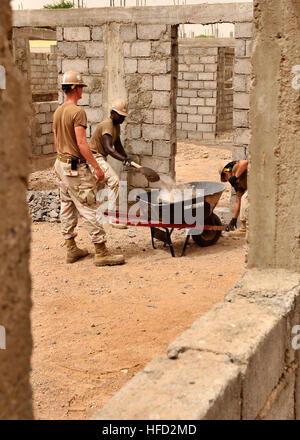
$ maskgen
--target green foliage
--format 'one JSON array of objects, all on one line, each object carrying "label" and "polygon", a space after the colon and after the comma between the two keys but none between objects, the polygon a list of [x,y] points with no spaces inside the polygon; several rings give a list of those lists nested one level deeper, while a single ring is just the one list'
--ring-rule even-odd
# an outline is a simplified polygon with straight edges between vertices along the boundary
[{"label": "green foliage", "polygon": [[216,38],[212,35],[204,35],[203,34],[195,36],[195,38]]},{"label": "green foliage", "polygon": [[73,1],[64,0],[60,0],[60,1],[56,3],[48,4],[44,5],[43,8],[48,9],[65,9],[72,8],[74,7],[73,2]]}]

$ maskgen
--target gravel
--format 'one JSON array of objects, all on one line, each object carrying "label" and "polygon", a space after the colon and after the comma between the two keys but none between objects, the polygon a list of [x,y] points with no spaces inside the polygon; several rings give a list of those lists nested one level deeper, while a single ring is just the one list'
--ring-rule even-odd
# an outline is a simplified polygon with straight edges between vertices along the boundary
[{"label": "gravel", "polygon": [[33,222],[60,222],[59,213],[60,215],[60,200],[58,192],[54,190],[52,191],[37,191],[33,190],[27,192],[27,200],[29,207],[29,211]]}]

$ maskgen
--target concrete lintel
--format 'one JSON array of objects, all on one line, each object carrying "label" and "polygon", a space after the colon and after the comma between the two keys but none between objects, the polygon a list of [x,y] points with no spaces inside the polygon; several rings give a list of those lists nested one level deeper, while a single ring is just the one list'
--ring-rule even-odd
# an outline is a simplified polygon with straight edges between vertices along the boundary
[{"label": "concrete lintel", "polygon": [[15,37],[27,38],[30,40],[56,40],[56,30],[41,28],[29,27],[25,27],[27,28],[13,28],[14,36]]},{"label": "concrete lintel", "polygon": [[196,47],[204,48],[211,47],[230,47],[234,48],[236,44],[236,40],[233,38],[194,38],[192,39],[180,39],[179,38],[178,43],[180,46],[197,48]]},{"label": "concrete lintel", "polygon": [[99,25],[110,22],[136,23],[139,24],[166,24],[170,25],[187,24],[205,24],[224,23],[251,22],[253,19],[253,7],[252,3],[228,3],[226,4],[207,4],[176,6],[157,6],[138,8],[93,8],[58,10],[35,10],[15,11],[13,15],[13,26],[17,27],[40,26],[49,26],[49,22],[54,26],[70,27],[82,26]]}]

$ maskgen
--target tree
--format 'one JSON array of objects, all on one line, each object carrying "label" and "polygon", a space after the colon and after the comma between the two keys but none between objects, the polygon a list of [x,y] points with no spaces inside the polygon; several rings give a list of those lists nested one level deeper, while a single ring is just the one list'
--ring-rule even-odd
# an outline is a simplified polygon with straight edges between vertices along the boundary
[{"label": "tree", "polygon": [[56,3],[48,4],[44,5],[43,8],[48,9],[62,9],[73,8],[74,6],[74,5],[73,1],[65,0],[60,0],[60,1]]}]

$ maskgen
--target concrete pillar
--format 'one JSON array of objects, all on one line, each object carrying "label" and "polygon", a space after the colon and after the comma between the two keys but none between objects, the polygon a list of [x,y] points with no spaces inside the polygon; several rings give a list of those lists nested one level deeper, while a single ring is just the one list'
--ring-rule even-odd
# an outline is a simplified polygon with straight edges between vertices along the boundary
[{"label": "concrete pillar", "polygon": [[292,270],[300,270],[300,224],[299,219],[300,201],[300,150],[299,143],[300,127],[299,123],[300,105],[300,3],[295,0],[260,0],[254,2],[254,13],[256,33],[252,59],[253,73],[250,106],[250,114],[252,137],[250,149],[249,192],[250,207],[249,214],[249,247],[248,266],[260,268],[284,268]]},{"label": "concrete pillar", "polygon": [[28,263],[29,258],[30,230],[26,198],[26,186],[28,171],[29,137],[28,130],[28,119],[29,105],[24,103],[29,102],[29,90],[25,84],[21,74],[13,64],[7,38],[8,33],[11,29],[11,12],[8,0],[2,0],[0,4],[0,69],[1,78],[0,85],[0,201],[1,210],[0,223],[0,330],[0,419],[29,419],[33,418],[31,398],[31,390],[29,379],[32,344],[29,315],[31,306],[30,297],[30,279]]}]

